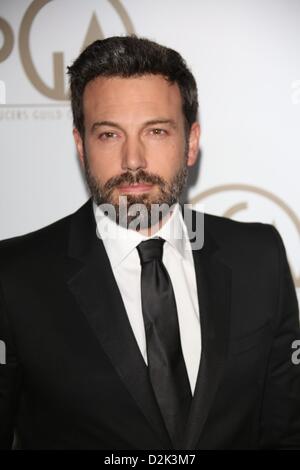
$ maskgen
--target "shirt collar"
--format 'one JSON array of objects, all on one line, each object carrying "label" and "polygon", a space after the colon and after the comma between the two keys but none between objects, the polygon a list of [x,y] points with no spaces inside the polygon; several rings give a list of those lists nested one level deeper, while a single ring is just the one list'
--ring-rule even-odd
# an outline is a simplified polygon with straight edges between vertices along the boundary
[{"label": "shirt collar", "polygon": [[187,244],[189,240],[185,224],[182,215],[180,206],[177,202],[173,207],[172,214],[161,228],[150,237],[142,234],[137,231],[131,229],[127,229],[117,224],[107,216],[103,212],[100,207],[99,208],[93,200],[93,209],[97,227],[97,236],[102,239],[104,245],[113,268],[117,267],[137,246],[140,242],[158,236],[166,240],[167,243],[173,247],[176,254],[181,257],[185,258],[186,254]]}]

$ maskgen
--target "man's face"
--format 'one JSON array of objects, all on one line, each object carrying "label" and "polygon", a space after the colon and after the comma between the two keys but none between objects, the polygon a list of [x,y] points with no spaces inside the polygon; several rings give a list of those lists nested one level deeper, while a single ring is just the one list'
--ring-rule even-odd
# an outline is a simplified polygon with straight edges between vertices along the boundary
[{"label": "man's face", "polygon": [[186,181],[187,167],[193,165],[197,158],[199,134],[199,125],[194,123],[188,136],[186,135],[182,107],[182,98],[177,84],[171,84],[159,75],[147,75],[140,77],[129,78],[111,77],[107,78],[101,77],[87,84],[83,97],[83,104],[85,135],[83,140],[75,128],[74,135],[81,162],[84,168],[89,188],[96,204],[111,203],[119,214],[120,196],[127,196],[127,208],[132,204],[145,204],[149,213],[151,204],[174,204],[178,199]]}]

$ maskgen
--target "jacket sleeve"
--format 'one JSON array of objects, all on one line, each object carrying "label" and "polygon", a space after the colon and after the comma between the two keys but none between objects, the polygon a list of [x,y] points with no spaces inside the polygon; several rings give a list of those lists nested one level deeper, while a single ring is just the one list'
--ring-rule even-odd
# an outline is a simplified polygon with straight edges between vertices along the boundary
[{"label": "jacket sleeve", "polygon": [[11,449],[13,443],[15,419],[16,421],[17,406],[21,388],[21,368],[16,353],[11,332],[9,326],[9,322],[2,289],[0,284],[0,369],[0,449]]},{"label": "jacket sleeve", "polygon": [[269,358],[267,375],[264,388],[264,396],[261,413],[261,424],[260,445],[261,449],[300,449],[300,364],[294,347],[300,347],[299,312],[298,302],[284,245],[278,231],[272,227],[276,239],[277,249],[275,256],[278,272],[277,310],[275,313],[273,329],[273,343]]}]

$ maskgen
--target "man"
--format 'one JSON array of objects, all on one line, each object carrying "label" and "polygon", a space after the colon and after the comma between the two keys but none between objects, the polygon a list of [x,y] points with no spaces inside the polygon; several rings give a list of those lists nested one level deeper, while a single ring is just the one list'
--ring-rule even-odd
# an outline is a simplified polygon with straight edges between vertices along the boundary
[{"label": "man", "polygon": [[6,346],[6,359],[0,370],[0,440],[2,448],[33,449],[267,449],[300,447],[299,420],[299,368],[292,362],[293,345],[299,334],[298,306],[284,247],[277,231],[270,224],[242,223],[206,214],[202,218],[193,210],[188,218],[179,199],[186,181],[187,170],[197,159],[199,136],[197,91],[194,78],[178,53],[148,40],[130,36],[96,41],[84,51],[69,69],[75,143],[92,197],[73,214],[35,232],[0,242],[0,338]]}]

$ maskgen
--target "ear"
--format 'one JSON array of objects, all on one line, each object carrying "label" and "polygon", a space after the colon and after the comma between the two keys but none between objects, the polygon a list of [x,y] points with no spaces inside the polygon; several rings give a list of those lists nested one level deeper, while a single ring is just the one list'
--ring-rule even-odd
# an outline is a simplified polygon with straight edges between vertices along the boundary
[{"label": "ear", "polygon": [[82,168],[84,168],[84,147],[82,138],[79,132],[75,127],[73,130],[73,135],[75,143],[79,158]]},{"label": "ear", "polygon": [[197,159],[199,148],[200,130],[200,126],[198,122],[194,122],[191,127],[190,131],[188,144],[189,146],[188,150],[188,154],[187,165],[192,167],[195,163]]}]

